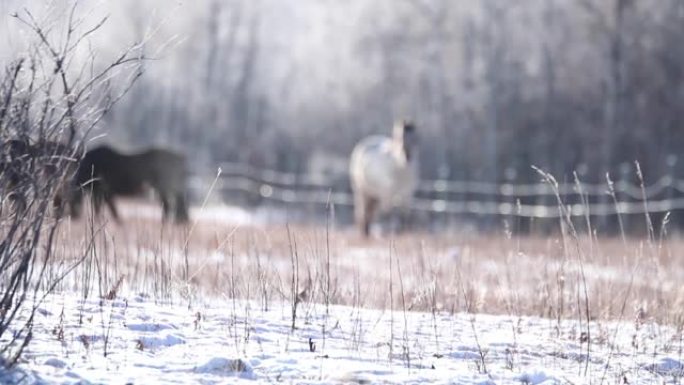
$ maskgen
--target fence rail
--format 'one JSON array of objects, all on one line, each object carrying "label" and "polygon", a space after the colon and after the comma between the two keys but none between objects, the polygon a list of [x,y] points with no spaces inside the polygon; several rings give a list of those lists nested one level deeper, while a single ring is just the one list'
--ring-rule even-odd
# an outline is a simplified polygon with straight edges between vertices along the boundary
[{"label": "fence rail", "polygon": [[[564,183],[558,185],[558,193],[564,203],[562,210],[558,205],[554,188],[547,183],[521,184],[504,183],[499,184],[469,181],[439,180],[424,180],[420,182],[417,193],[410,206],[412,210],[449,214],[504,215],[537,218],[554,218],[562,215],[583,216],[588,214],[600,216],[620,214],[638,214],[662,212],[684,209],[684,180],[676,180],[668,176],[664,176],[651,185],[643,187],[626,181],[618,181],[613,184],[616,200],[609,197],[609,184]],[[350,206],[354,203],[349,186],[335,185],[329,181],[309,175],[283,172],[236,163],[223,163],[221,167],[221,189],[224,193],[239,192],[249,194],[260,199],[286,203]],[[531,200],[544,201],[544,204],[520,203]],[[458,194],[469,197],[458,199],[452,196]]]}]

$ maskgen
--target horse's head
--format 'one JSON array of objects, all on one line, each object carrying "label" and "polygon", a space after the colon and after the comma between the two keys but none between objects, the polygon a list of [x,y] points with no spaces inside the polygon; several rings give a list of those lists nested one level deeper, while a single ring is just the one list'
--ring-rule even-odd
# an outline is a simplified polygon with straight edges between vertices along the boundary
[{"label": "horse's head", "polygon": [[62,216],[68,207],[70,215],[78,215],[78,208],[75,208],[73,202],[78,192],[73,186],[74,178],[78,168],[81,151],[80,147],[67,145],[59,142],[47,141],[40,141],[34,145],[34,150],[41,161],[43,173],[46,178],[52,178],[56,184],[53,201],[53,207],[58,217]]},{"label": "horse's head", "polygon": [[405,158],[405,161],[408,162],[412,160],[416,153],[419,140],[415,124],[409,120],[403,119],[396,122],[393,129],[393,138],[395,142],[401,150],[402,154]]}]

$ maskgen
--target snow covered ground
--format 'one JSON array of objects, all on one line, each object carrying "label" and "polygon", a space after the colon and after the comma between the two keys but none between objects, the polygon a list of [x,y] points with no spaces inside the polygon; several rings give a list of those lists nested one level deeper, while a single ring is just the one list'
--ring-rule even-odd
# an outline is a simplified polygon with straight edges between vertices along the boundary
[{"label": "snow covered ground", "polygon": [[[204,209],[192,207],[190,211],[191,219],[198,220],[216,222],[222,222],[240,225],[253,225],[260,224],[271,218],[266,216],[263,212],[252,211],[252,212],[236,206],[220,205],[217,205]],[[161,221],[162,215],[162,208],[158,205],[145,204],[129,200],[118,204],[120,213],[127,220],[151,219],[157,221]]]},{"label": "snow covered ground", "polygon": [[[122,204],[125,225],[110,225],[96,242],[102,292],[124,281],[116,300],[84,299],[74,291],[86,282],[94,293],[98,280],[86,271],[96,267],[83,263],[37,310],[31,343],[16,370],[0,372],[0,384],[70,384],[379,383],[486,384],[676,384],[684,382],[684,347],[681,328],[658,325],[653,318],[681,324],[678,292],[684,271],[675,253],[649,254],[611,240],[596,241],[581,270],[572,255],[560,258],[559,240],[411,235],[393,240],[380,239],[362,240],[344,231],[330,233],[330,298],[350,306],[326,306],[309,302],[324,299],[326,230],[273,225],[274,219],[229,206],[192,212],[200,220],[189,241],[186,260],[181,252],[187,235],[182,229],[158,227],[160,208]],[[296,286],[308,294],[298,307],[293,331],[291,303],[275,301],[288,298],[293,271],[291,236],[299,246],[302,281]],[[64,227],[62,253],[82,249],[89,233],[87,223],[75,222]],[[589,325],[569,318],[578,313],[580,295],[573,292],[581,278],[586,279],[594,322]],[[500,313],[556,314],[561,307],[564,319],[460,313],[446,310],[479,309]],[[402,302],[416,309],[440,309],[438,313],[403,312]],[[680,250],[681,242],[663,244],[663,250]],[[604,321],[628,313],[623,322]],[[181,279],[186,268],[190,273],[189,285]],[[564,286],[554,291],[560,276]],[[254,301],[233,300],[231,295]]]},{"label": "snow covered ground", "polygon": [[546,384],[569,383],[624,384],[679,383],[684,373],[681,333],[673,329],[643,322],[593,323],[590,330],[590,344],[588,356],[586,325],[567,320],[558,325],[556,321],[529,317],[418,313],[331,306],[327,317],[325,305],[300,303],[297,313],[296,330],[292,331],[291,303],[273,303],[264,311],[263,304],[225,299],[199,304],[157,304],[141,295],[113,300],[81,299],[74,294],[51,295],[39,308],[31,343],[18,370],[0,373],[1,384],[84,383],[129,384],[324,383]]}]

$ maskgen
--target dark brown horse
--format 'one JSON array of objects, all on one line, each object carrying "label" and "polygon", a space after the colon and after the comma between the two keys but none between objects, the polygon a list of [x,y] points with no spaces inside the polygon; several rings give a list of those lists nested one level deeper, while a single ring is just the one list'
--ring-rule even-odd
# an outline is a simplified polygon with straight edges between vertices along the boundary
[{"label": "dark brown horse", "polygon": [[136,154],[122,154],[108,146],[101,146],[86,152],[79,165],[75,180],[77,191],[73,194],[71,202],[72,215],[79,216],[83,193],[90,193],[96,213],[100,213],[102,204],[106,203],[115,219],[120,220],[114,201],[115,196],[135,196],[144,194],[148,189],[154,190],[161,201],[164,221],[173,213],[176,222],[187,222],[189,218],[186,199],[187,169],[186,161],[184,156],[165,149],[150,149]]}]

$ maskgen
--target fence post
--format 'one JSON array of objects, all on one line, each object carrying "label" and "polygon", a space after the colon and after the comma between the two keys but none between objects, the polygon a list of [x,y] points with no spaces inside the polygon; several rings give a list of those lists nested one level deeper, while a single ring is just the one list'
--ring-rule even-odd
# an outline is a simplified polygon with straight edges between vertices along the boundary
[{"label": "fence post", "polygon": [[[626,184],[627,183],[631,184],[630,179],[630,175],[632,172],[631,167],[631,163],[627,162],[623,162],[625,163],[620,164],[619,168],[620,172],[620,183]],[[626,232],[630,232],[631,215],[625,213],[622,218],[624,228]],[[621,198],[616,190],[616,199],[620,202]],[[621,216],[622,214],[617,213]]]},{"label": "fence post", "polygon": [[[441,216],[442,220],[442,224],[446,229],[450,228],[452,224],[451,221],[452,217],[445,212],[443,213],[428,213],[427,217],[432,221]],[[439,180],[449,181],[451,176],[451,169],[448,163],[444,162],[438,167],[437,174]],[[448,202],[449,191],[445,188],[444,190],[437,195],[437,199],[441,199],[445,202]]]},{"label": "fence post", "polygon": [[[666,198],[668,202],[672,202],[676,198],[675,194],[676,168],[677,163],[678,159],[677,155],[670,153],[666,159],[668,183],[667,189]],[[680,216],[678,212],[670,208],[670,223],[678,227],[680,220]]]},{"label": "fence post", "polygon": [[[514,208],[511,214],[507,218],[503,218],[503,220],[507,220],[509,221],[508,225],[511,233],[518,233],[521,229],[522,219],[516,211],[516,202],[517,198],[514,194],[508,199],[502,194],[500,198],[501,202],[494,202],[498,204],[503,203],[508,203],[512,204]],[[513,185],[517,177],[517,170],[513,167],[509,167],[505,169],[504,174],[505,183]],[[499,185],[499,192],[501,195],[501,185]]]},{"label": "fence post", "polygon": [[[586,183],[586,177],[588,173],[588,165],[583,162],[578,164],[575,171],[576,171],[578,182],[580,184],[581,190],[577,192],[580,193],[584,191],[585,197],[580,196],[576,196],[575,200],[568,203],[577,204],[581,203],[585,198],[588,205],[590,205],[593,201],[593,196],[587,192],[584,187]],[[595,214],[593,219],[590,212],[590,222],[587,227],[586,221],[582,217],[582,228],[586,228],[586,233],[591,237],[592,231],[592,226],[593,220],[597,218]],[[603,182],[607,184],[607,181]]]}]

